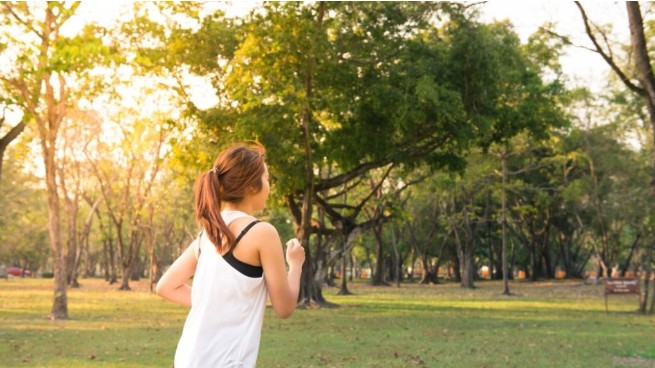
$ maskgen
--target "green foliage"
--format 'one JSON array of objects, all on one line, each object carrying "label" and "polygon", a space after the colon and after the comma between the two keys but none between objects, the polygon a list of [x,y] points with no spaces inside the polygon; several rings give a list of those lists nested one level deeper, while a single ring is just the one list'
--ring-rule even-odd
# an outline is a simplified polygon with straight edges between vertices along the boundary
[{"label": "green foliage", "polygon": [[[187,50],[202,50],[208,39],[223,40],[223,45],[206,54],[179,49],[177,54],[195,56],[181,59],[194,70],[211,76],[222,100],[214,110],[199,113],[203,128],[217,143],[256,138],[267,146],[269,165],[281,194],[294,193],[304,186],[306,166],[301,121],[308,118],[314,169],[330,167],[333,175],[347,172],[367,162],[378,167],[387,162],[403,163],[408,170],[423,161],[433,168],[462,169],[467,150],[477,144],[488,145],[528,129],[537,137],[543,137],[550,126],[563,126],[557,100],[562,88],[558,83],[544,84],[539,77],[539,65],[527,59],[515,33],[506,24],[484,25],[463,17],[461,7],[431,3],[266,3],[239,22],[227,21],[220,13],[204,19],[198,31],[186,36]],[[443,28],[435,28],[431,22],[436,18],[449,20]],[[168,44],[173,48],[178,42],[173,37]],[[236,34],[234,38],[228,37],[229,29]]]},{"label": "green foliage", "polygon": [[528,42],[524,47],[526,55],[534,65],[540,65],[543,73],[550,77],[558,78],[562,78],[562,68],[559,61],[564,52],[565,46],[571,43],[568,37],[557,37],[548,30],[553,28],[554,24],[549,23],[542,26],[533,34],[529,37]]},{"label": "green foliage", "polygon": [[90,24],[83,27],[81,31],[72,37],[63,37],[56,40],[53,49],[52,58],[49,66],[51,71],[71,73],[88,73],[88,71],[100,65],[108,65],[112,62],[121,62],[121,55],[114,53],[115,50],[105,44],[102,39],[102,30],[95,26]]},{"label": "green foliage", "polygon": [[557,78],[548,83],[542,81],[542,63],[549,60],[531,59],[531,48],[521,46],[518,37],[508,23],[497,23],[488,25],[460,20],[460,23],[448,29],[452,42],[453,75],[462,84],[462,99],[474,130],[473,138],[485,149],[493,142],[505,142],[522,131],[528,131],[535,139],[544,139],[550,129],[565,126],[567,122],[561,110],[560,99],[564,92],[563,86]]}]

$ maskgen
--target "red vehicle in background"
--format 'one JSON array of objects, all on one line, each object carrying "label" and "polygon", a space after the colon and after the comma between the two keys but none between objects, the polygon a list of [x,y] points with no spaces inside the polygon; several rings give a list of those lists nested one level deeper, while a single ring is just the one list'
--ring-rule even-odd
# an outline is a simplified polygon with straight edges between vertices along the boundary
[{"label": "red vehicle in background", "polygon": [[12,276],[19,277],[27,277],[31,276],[31,272],[30,270],[26,270],[18,267],[8,267],[7,270],[7,274]]}]

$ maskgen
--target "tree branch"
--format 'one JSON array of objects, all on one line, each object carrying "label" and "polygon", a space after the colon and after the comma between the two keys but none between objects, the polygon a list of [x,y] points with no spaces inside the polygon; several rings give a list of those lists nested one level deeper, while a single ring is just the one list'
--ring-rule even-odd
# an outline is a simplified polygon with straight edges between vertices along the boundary
[{"label": "tree branch", "polygon": [[634,92],[642,96],[646,96],[646,91],[642,88],[632,83],[625,73],[619,68],[610,53],[605,52],[598,42],[591,28],[591,24],[583,7],[579,1],[574,1],[581,14],[585,27],[586,32],[589,38],[594,45],[597,51],[603,58],[610,67],[627,87]]},{"label": "tree branch", "polygon": [[[11,141],[12,141],[18,137],[18,135],[24,131],[26,125],[23,119],[22,121],[15,126],[11,128],[11,130],[4,136],[0,139],[0,152],[4,152],[4,151]],[[2,156],[0,154],[0,160]]]},{"label": "tree branch", "polygon": [[8,13],[15,19],[29,30],[31,31],[43,40],[45,36],[42,34],[27,21],[25,20],[15,12],[12,5],[8,2],[2,2],[2,5],[6,13]]},{"label": "tree branch", "polygon": [[356,206],[355,211],[355,216],[359,213],[368,200],[379,190],[383,183],[386,179],[395,165],[393,163],[387,170],[382,177],[379,182],[371,191],[360,203],[360,204]]},{"label": "tree branch", "polygon": [[[315,192],[321,191],[333,188],[337,186],[345,184],[363,174],[369,170],[385,166],[395,161],[398,157],[415,158],[419,158],[433,151],[438,147],[442,145],[448,140],[448,136],[437,139],[430,140],[426,143],[420,146],[413,145],[425,138],[425,134],[419,137],[415,137],[399,144],[402,147],[412,147],[412,148],[391,153],[379,160],[371,161],[361,164],[350,171],[334,177],[317,181],[314,185]],[[427,134],[432,134],[432,131]]]},{"label": "tree branch", "polygon": [[545,28],[540,26],[539,29],[540,30],[550,35],[559,39],[566,45],[568,45],[579,48],[596,53],[598,53],[598,51],[594,48],[589,47],[582,45],[574,44],[569,38],[565,36],[555,32],[549,28]]}]

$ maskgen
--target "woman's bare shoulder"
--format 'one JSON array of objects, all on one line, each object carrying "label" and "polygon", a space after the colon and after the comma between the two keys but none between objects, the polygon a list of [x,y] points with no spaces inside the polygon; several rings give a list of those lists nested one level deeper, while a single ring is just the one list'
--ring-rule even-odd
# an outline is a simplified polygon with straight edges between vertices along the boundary
[{"label": "woman's bare shoulder", "polygon": [[278,233],[276,229],[273,225],[269,223],[264,221],[261,221],[255,225],[251,230],[254,234],[261,236],[278,236]]}]

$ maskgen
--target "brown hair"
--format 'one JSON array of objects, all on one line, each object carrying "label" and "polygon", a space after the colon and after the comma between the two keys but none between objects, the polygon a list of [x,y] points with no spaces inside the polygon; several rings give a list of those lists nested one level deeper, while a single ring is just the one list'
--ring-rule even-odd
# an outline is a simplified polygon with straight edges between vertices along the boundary
[{"label": "brown hair", "polygon": [[216,247],[219,252],[223,253],[231,249],[235,240],[235,236],[228,228],[221,215],[222,202],[240,203],[248,189],[254,188],[257,193],[262,189],[263,184],[261,179],[265,169],[265,148],[257,142],[246,144],[237,144],[221,152],[215,161],[212,170],[201,174],[197,180],[194,187],[196,220],[204,229],[206,234]]}]

